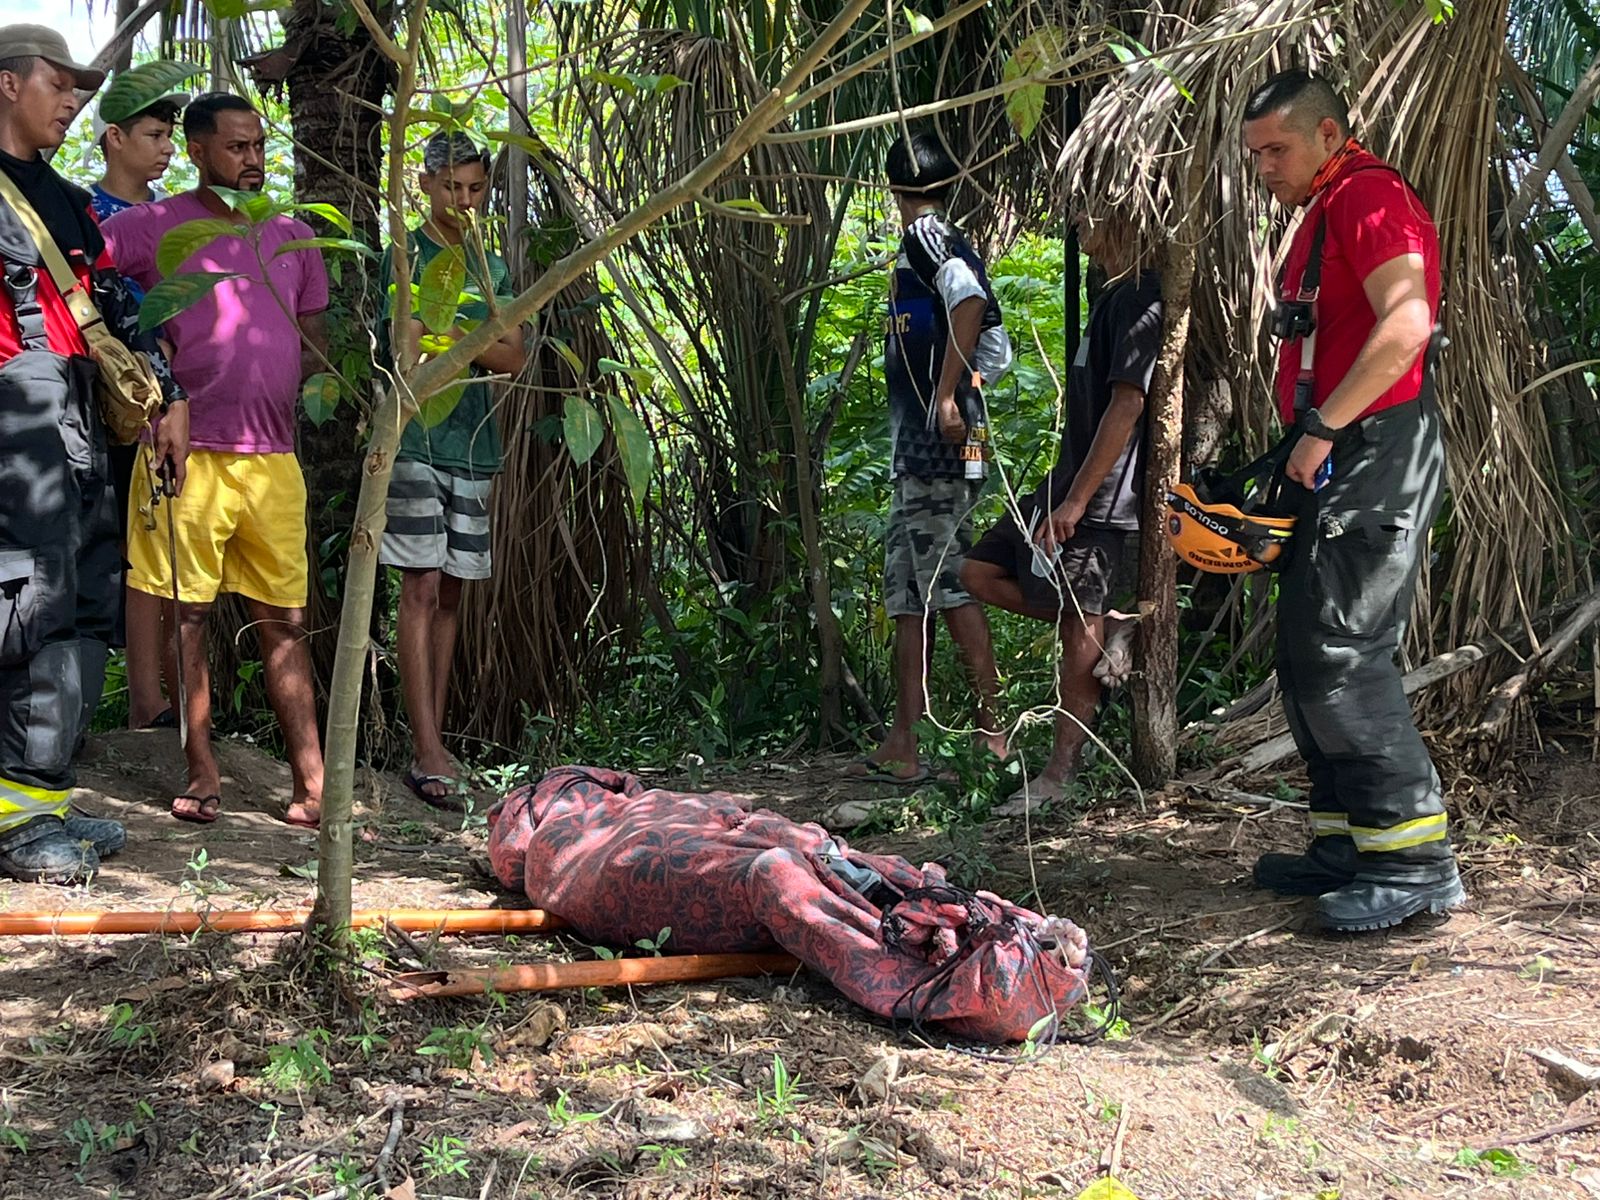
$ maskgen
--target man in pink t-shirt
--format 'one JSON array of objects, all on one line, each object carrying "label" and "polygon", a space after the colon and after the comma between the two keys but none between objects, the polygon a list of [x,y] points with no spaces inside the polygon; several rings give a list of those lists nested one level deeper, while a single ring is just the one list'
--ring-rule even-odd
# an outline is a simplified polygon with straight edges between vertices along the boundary
[{"label": "man in pink t-shirt", "polygon": [[[326,339],[322,315],[328,304],[327,276],[319,252],[283,244],[315,236],[306,224],[283,215],[249,225],[213,188],[257,191],[264,185],[264,138],[261,120],[246,100],[224,92],[198,97],[183,113],[185,137],[201,181],[197,190],[121,212],[106,222],[103,231],[118,270],[148,290],[162,280],[155,261],[163,236],[177,227],[202,219],[230,221],[238,236],[220,235],[179,264],[178,273],[212,272],[224,276],[206,296],[164,324],[173,348],[173,370],[191,396],[193,447],[181,496],[167,505],[175,524],[187,712],[188,783],[172,804],[173,816],[210,823],[220,811],[221,778],[210,743],[211,700],[205,629],[211,605],[221,590],[244,595],[259,635],[269,697],[283,729],[295,783],[287,822],[314,827],[319,821],[323,768],[305,626],[308,580],[305,485],[294,451],[295,416],[303,379],[323,367]],[[166,523],[147,500],[129,519],[129,586],[156,595],[172,594]],[[146,447],[135,473],[135,494],[149,497],[155,470]]]}]

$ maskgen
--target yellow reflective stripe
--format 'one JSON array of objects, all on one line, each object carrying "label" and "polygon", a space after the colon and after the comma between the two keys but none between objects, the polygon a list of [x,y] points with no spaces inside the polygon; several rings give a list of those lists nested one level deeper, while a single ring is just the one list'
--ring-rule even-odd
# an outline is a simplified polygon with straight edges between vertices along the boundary
[{"label": "yellow reflective stripe", "polygon": [[39,816],[65,815],[70,797],[69,790],[48,789],[13,781],[0,776],[0,830],[12,828]]},{"label": "yellow reflective stripe", "polygon": [[1309,814],[1314,832],[1319,835],[1338,834],[1344,834],[1349,832],[1348,819],[1346,814],[1342,812],[1321,812],[1313,811]]},{"label": "yellow reflective stripe", "polygon": [[1399,850],[1446,838],[1447,832],[1447,816],[1443,812],[1419,818],[1391,827],[1379,829],[1351,826],[1349,830],[1358,850],[1364,852],[1378,852]]}]

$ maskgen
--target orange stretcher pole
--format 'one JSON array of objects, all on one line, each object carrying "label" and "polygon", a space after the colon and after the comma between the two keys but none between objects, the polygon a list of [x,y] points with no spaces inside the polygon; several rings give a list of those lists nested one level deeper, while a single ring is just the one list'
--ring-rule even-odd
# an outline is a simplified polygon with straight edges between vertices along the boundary
[{"label": "orange stretcher pole", "polygon": [[[137,911],[18,912],[0,914],[0,936],[81,936],[99,934],[134,934],[187,935],[201,932],[222,933],[289,932],[304,928],[310,916],[310,909],[287,910]],[[417,909],[360,910],[352,914],[352,929],[391,923],[405,932],[460,934],[472,933],[501,934],[554,931],[566,925],[560,918],[537,909],[439,910]]]},{"label": "orange stretcher pole", "polygon": [[787,953],[742,953],[532,964],[495,970],[468,970],[444,972],[418,972],[399,976],[389,994],[396,999],[476,996],[491,992],[539,991],[689,981],[792,972],[802,965]]}]

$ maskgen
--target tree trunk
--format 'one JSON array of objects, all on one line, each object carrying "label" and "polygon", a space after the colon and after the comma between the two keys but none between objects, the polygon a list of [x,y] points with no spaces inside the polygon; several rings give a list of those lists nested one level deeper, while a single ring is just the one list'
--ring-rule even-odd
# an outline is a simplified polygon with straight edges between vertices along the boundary
[{"label": "tree trunk", "polygon": [[[112,67],[113,71],[118,74],[126,71],[131,67],[133,50],[133,40],[129,39],[117,49]],[[116,27],[120,29],[127,20],[134,14],[138,7],[138,0],[117,0],[116,9]]]},{"label": "tree trunk", "polygon": [[[356,239],[379,245],[378,189],[382,187],[381,116],[393,72],[362,25],[347,34],[335,29],[336,10],[318,0],[298,0],[285,20],[286,46],[295,57],[286,78],[292,127],[297,145],[295,191],[297,201],[328,203],[351,218]],[[365,414],[376,298],[382,293],[366,260],[344,254],[330,261],[329,358],[355,384],[358,393],[344,395],[335,413],[320,426],[302,419],[298,436],[307,487],[311,574],[310,628],[329,629],[337,618],[339,583],[345,570],[347,534],[352,523],[360,480],[362,419]],[[331,676],[335,646],[332,638],[312,642],[317,677],[325,683]],[[339,233],[313,215],[319,233]]]},{"label": "tree trunk", "polygon": [[794,355],[784,308],[775,288],[769,290],[772,329],[777,349],[794,463],[795,495],[819,656],[819,745],[826,747],[845,734],[843,715],[843,637],[832,605],[831,573],[821,538],[821,491],[812,475],[817,464],[812,455],[812,443],[803,400],[796,379]]},{"label": "tree trunk", "polygon": [[1176,602],[1176,561],[1165,539],[1165,496],[1179,481],[1183,443],[1184,363],[1188,337],[1197,243],[1196,212],[1206,170],[1204,157],[1191,151],[1187,184],[1180,201],[1190,207],[1181,229],[1165,248],[1161,269],[1164,318],[1163,338],[1148,406],[1146,465],[1141,529],[1139,609],[1142,616],[1136,642],[1140,668],[1134,677],[1135,709],[1132,768],[1142,787],[1157,787],[1171,778],[1176,768],[1177,724],[1178,616]]}]

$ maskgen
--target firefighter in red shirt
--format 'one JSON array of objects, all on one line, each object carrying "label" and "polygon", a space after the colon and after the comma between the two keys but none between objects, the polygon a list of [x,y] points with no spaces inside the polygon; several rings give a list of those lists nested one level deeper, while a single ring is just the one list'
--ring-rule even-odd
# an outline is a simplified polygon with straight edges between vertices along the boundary
[{"label": "firefighter in red shirt", "polygon": [[1280,339],[1277,396],[1281,417],[1297,437],[1285,469],[1298,518],[1278,593],[1276,665],[1288,725],[1309,773],[1313,840],[1303,855],[1267,854],[1255,865],[1256,884],[1286,894],[1317,895],[1320,918],[1331,929],[1351,931],[1387,928],[1423,911],[1442,912],[1465,901],[1449,840],[1440,781],[1413,721],[1395,660],[1445,479],[1442,429],[1434,382],[1440,288],[1438,236],[1432,217],[1407,181],[1351,138],[1347,106],[1325,79],[1294,69],[1269,79],[1247,99],[1243,134],[1261,180],[1282,205],[1305,209],[1284,265],[1274,331]]},{"label": "firefighter in red shirt", "polygon": [[[107,437],[95,394],[96,369],[83,336],[54,281],[24,213],[0,197],[0,634],[0,874],[25,881],[68,883],[84,879],[125,842],[120,823],[76,817],[69,807],[73,752],[99,698],[121,585],[120,538],[107,461]],[[0,170],[44,228],[111,330],[133,349],[148,353],[162,383],[166,412],[153,439],[156,461],[169,461],[180,488],[188,451],[188,410],[153,336],[137,334],[137,306],[111,264],[84,191],[62,180],[42,155],[59,147],[80,104],[75,89],[95,90],[104,74],[74,62],[61,35],[35,24],[0,27]]]}]

